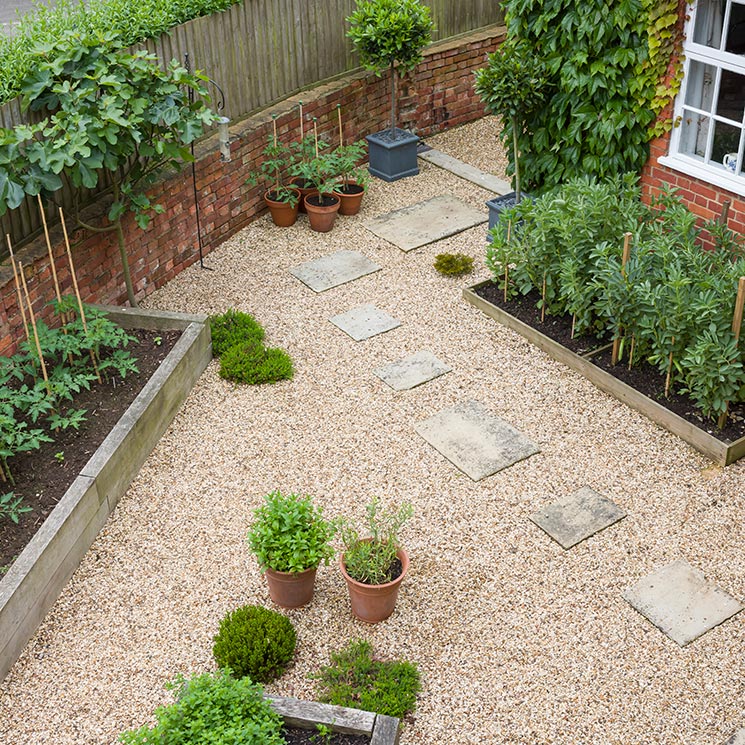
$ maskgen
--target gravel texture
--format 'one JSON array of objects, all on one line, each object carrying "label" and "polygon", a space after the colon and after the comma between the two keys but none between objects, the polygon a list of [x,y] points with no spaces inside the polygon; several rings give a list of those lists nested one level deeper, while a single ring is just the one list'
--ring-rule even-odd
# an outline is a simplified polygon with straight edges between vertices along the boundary
[{"label": "gravel texture", "polygon": [[[244,541],[252,510],[271,489],[311,493],[330,515],[360,516],[374,494],[391,504],[412,500],[416,514],[401,535],[413,562],[392,619],[371,628],[353,619],[338,567],[320,568],[315,599],[307,609],[288,612],[299,634],[296,663],[268,692],[312,699],[313,685],[306,677],[352,638],[367,637],[380,655],[417,661],[424,683],[415,718],[400,738],[402,745],[501,743],[718,745],[745,722],[745,614],[736,617],[682,650],[626,604],[621,591],[652,570],[682,557],[735,597],[745,598],[745,463],[720,470],[683,443],[463,302],[461,288],[484,278],[484,226],[406,254],[365,230],[364,219],[447,192],[479,208],[490,194],[424,162],[419,176],[390,184],[374,181],[358,218],[341,218],[331,234],[313,234],[304,218],[292,229],[276,229],[263,217],[207,257],[208,272],[193,266],[148,300],[148,306],[190,312],[221,312],[231,306],[254,314],[266,328],[268,343],[288,349],[296,365],[295,379],[271,386],[238,388],[220,379],[213,361],[0,690],[0,744],[114,743],[119,732],[149,720],[155,707],[170,700],[162,685],[172,676],[214,669],[210,644],[223,614],[243,603],[270,604],[265,583]],[[542,452],[475,485],[414,433],[413,424],[468,398],[480,401],[540,445]],[[565,552],[528,518],[542,506],[587,484],[629,512],[626,520]],[[318,295],[287,274],[287,268],[337,249],[360,249],[384,270]],[[496,122],[489,119],[427,140],[433,146],[501,175],[503,156],[485,152],[496,139]],[[420,350],[430,350],[454,371],[410,391],[394,392],[371,371]],[[402,327],[357,344],[327,321],[329,316],[369,302],[401,319]],[[431,267],[437,252],[464,252],[476,258],[476,272],[466,279],[443,278]]]}]

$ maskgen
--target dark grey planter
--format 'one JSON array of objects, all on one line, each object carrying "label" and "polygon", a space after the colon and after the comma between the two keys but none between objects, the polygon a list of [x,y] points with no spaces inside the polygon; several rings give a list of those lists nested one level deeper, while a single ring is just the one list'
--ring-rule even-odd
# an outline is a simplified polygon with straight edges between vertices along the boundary
[{"label": "dark grey planter", "polygon": [[[489,216],[488,229],[489,231],[497,225],[501,212],[507,209],[514,207],[516,203],[516,193],[513,191],[507,194],[499,196],[487,201],[486,204],[489,210]],[[532,199],[531,195],[522,192],[521,199]],[[489,233],[487,233],[487,240],[491,243],[491,238]]]},{"label": "dark grey planter", "polygon": [[420,139],[410,132],[397,128],[393,131],[389,129],[372,135],[367,136],[369,161],[369,172],[374,176],[390,182],[419,173],[417,157],[417,147]]}]

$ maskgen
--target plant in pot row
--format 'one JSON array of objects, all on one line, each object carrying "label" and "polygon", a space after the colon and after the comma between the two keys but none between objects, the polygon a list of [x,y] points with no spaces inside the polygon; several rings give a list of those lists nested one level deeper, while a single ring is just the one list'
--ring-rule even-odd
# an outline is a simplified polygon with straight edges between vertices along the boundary
[{"label": "plant in pot row", "polygon": [[345,549],[340,558],[340,567],[348,587],[353,615],[366,622],[373,623],[389,618],[394,609],[400,586],[408,570],[409,558],[398,539],[398,532],[412,514],[412,507],[408,502],[396,510],[383,510],[376,498],[367,506],[366,525],[369,535],[363,537],[350,520],[327,520],[309,497],[275,491],[266,496],[264,504],[254,511],[255,518],[248,535],[248,543],[267,579],[270,596],[277,605],[288,608],[300,607],[312,601],[316,571],[321,562],[327,564],[335,553],[331,541],[339,530]]}]

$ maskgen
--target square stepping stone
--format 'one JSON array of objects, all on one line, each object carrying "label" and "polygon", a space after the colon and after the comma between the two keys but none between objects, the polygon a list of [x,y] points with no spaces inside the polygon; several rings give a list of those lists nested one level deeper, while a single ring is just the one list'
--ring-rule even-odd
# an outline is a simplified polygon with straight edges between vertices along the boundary
[{"label": "square stepping stone", "polygon": [[703,573],[681,559],[652,572],[624,591],[623,596],[633,607],[678,644],[684,646],[742,610],[743,606],[732,596],[705,580]]},{"label": "square stepping stone", "polygon": [[390,242],[407,252],[419,247],[458,233],[489,220],[486,211],[476,209],[451,195],[435,197],[412,206],[393,211],[369,221],[365,227],[376,235]]},{"label": "square stepping stone", "polygon": [[290,269],[290,273],[317,293],[324,291],[378,271],[382,268],[359,252],[351,250],[342,250],[332,254],[301,264]]},{"label": "square stepping stone", "polygon": [[345,313],[334,316],[328,320],[346,333],[356,341],[361,341],[401,326],[400,321],[381,310],[370,304],[366,304],[353,309]]},{"label": "square stepping stone", "polygon": [[540,451],[539,447],[503,420],[493,415],[478,401],[471,400],[446,409],[415,425],[416,432],[453,464],[476,482]]},{"label": "square stepping stone", "polygon": [[745,745],[745,727],[735,732],[731,736],[723,745]]},{"label": "square stepping stone", "polygon": [[451,371],[452,368],[439,360],[430,351],[420,351],[408,357],[375,370],[374,374],[380,378],[393,389],[399,391],[411,389]]},{"label": "square stepping stone", "polygon": [[626,513],[612,501],[588,487],[584,487],[548,505],[532,515],[529,518],[565,549],[570,548],[625,517]]}]

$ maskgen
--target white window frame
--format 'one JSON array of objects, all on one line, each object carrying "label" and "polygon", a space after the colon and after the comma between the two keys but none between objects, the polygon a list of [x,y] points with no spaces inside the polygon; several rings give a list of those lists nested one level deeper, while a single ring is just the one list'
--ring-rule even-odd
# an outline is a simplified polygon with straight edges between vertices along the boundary
[{"label": "white window frame", "polygon": [[[679,150],[681,144],[682,126],[675,126],[672,130],[668,155],[658,158],[659,164],[745,197],[745,167],[737,168],[737,174],[730,173],[722,166],[705,163]],[[697,2],[689,5],[689,18],[686,24],[685,33],[686,38],[683,52],[685,56],[683,81],[675,102],[674,113],[674,122],[680,122],[685,108],[696,110],[693,106],[684,106],[690,66],[693,61],[715,66],[720,69],[726,69],[745,75],[745,56],[720,51],[693,41],[693,33],[695,26]],[[741,137],[738,164],[745,164],[745,137]],[[717,101],[720,76],[718,71],[712,100]],[[737,0],[729,0],[723,23],[726,27],[731,6]],[[713,113],[703,112],[713,121],[719,119]],[[745,128],[745,114],[741,126]],[[712,137],[711,130],[708,137]]]}]

